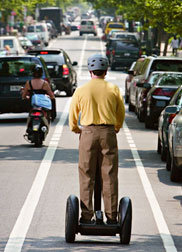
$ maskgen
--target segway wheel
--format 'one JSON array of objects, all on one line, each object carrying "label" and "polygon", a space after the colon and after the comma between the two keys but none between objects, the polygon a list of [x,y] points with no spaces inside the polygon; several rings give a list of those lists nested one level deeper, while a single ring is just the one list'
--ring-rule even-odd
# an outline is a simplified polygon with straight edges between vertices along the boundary
[{"label": "segway wheel", "polygon": [[77,232],[78,225],[79,207],[79,202],[77,197],[73,195],[70,195],[67,200],[66,210],[65,227],[65,238],[66,242],[71,243],[73,243],[75,239],[75,235]]},{"label": "segway wheel", "polygon": [[119,206],[119,214],[120,232],[120,243],[123,244],[129,244],[130,242],[131,235],[132,217],[132,208],[131,199],[127,197],[123,197],[120,201]]}]

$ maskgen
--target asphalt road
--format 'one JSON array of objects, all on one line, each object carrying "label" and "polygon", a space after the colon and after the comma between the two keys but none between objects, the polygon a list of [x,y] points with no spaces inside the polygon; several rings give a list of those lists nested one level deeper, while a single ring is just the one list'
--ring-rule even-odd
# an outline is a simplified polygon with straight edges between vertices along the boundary
[{"label": "asphalt road", "polygon": [[[67,244],[64,237],[66,200],[71,193],[79,196],[78,169],[78,136],[70,131],[68,125],[68,109],[71,98],[66,97],[62,92],[61,96],[56,98],[57,102],[58,117],[52,124],[49,134],[42,148],[35,148],[24,140],[23,135],[26,129],[26,122],[27,114],[8,114],[0,115],[0,220],[0,251],[11,252],[26,251],[30,252],[47,251],[72,251],[77,252],[90,251],[112,251],[165,252],[182,251],[182,184],[170,182],[169,175],[165,168],[165,164],[157,153],[157,131],[144,129],[144,124],[139,123],[134,113],[129,112],[126,104],[126,117],[124,126],[117,136],[119,149],[119,197],[128,196],[132,199],[133,211],[132,233],[130,246],[122,246],[119,242],[119,237],[85,236],[77,235],[75,243]],[[87,58],[95,52],[105,52],[105,45],[100,39],[100,32],[98,37],[87,35],[80,37],[77,30],[68,35],[63,35],[50,43],[50,47],[62,48],[66,50],[72,61],[78,61],[77,71],[78,77],[78,86],[82,85],[90,79],[87,67]],[[124,81],[127,74],[119,70],[109,72],[106,79],[118,85],[124,95]]]}]

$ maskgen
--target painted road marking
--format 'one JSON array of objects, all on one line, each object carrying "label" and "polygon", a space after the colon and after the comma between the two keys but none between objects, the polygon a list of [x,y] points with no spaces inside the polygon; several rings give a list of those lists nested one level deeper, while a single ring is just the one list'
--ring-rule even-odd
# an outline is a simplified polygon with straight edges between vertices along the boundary
[{"label": "painted road marking", "polygon": [[62,134],[63,128],[68,116],[68,112],[71,99],[70,97],[66,104],[63,112],[56,126],[55,130],[48,146],[47,150],[41,163],[38,171],[31,188],[18,217],[11,233],[8,241],[5,248],[4,252],[20,252],[22,248],[24,241],[30,225],[36,208],[38,203],[45,183],[47,178],[48,173],[50,169],[52,161],[54,157],[60,138]]},{"label": "painted road marking", "polygon": [[166,251],[167,252],[177,252],[173,239],[170,233],[167,225],[162,212],[160,208],[159,204],[154,193],[151,185],[147,175],[145,171],[144,167],[139,155],[135,144],[131,144],[131,139],[133,139],[129,129],[126,123],[125,122],[123,127],[125,134],[133,156],[139,176],[141,180],[144,190],[151,208],[153,213],[156,224],[158,228],[159,233],[163,242],[164,247]]}]

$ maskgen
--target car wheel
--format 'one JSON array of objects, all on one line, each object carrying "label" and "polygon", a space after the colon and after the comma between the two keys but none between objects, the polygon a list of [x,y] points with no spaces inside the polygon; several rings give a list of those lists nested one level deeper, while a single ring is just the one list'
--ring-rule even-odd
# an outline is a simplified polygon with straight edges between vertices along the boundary
[{"label": "car wheel", "polygon": [[134,112],[135,111],[135,107],[132,105],[130,101],[129,100],[129,105],[128,109],[130,112]]},{"label": "car wheel", "polygon": [[166,170],[169,171],[171,170],[171,158],[170,154],[169,149],[167,149],[167,153],[166,164]]},{"label": "car wheel", "polygon": [[153,129],[154,125],[150,118],[151,117],[146,116],[145,119],[145,128],[148,129]]},{"label": "car wheel", "polygon": [[141,112],[141,111],[138,107],[138,114],[137,112],[139,122],[144,122],[145,120],[145,112]]},{"label": "car wheel", "polygon": [[129,101],[129,97],[125,92],[125,103],[127,104]]},{"label": "car wheel", "polygon": [[166,156],[167,152],[166,154],[166,147],[165,149],[164,144],[161,144],[161,159],[162,161],[166,161]]},{"label": "car wheel", "polygon": [[161,154],[161,142],[159,136],[158,137],[157,149],[157,153],[160,154]]},{"label": "car wheel", "polygon": [[71,97],[73,95],[74,91],[72,84],[67,90],[67,92],[66,93],[68,97]]},{"label": "car wheel", "polygon": [[80,32],[80,36],[82,36],[82,32]]},{"label": "car wheel", "polygon": [[178,166],[177,165],[177,158],[173,156],[171,158],[171,171],[170,178],[172,182],[179,182],[180,174],[180,170]]}]

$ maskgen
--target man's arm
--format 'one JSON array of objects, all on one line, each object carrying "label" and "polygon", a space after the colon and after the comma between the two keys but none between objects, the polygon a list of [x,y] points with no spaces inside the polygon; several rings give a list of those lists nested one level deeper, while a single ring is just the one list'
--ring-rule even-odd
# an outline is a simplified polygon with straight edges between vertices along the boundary
[{"label": "man's arm", "polygon": [[69,116],[69,124],[70,130],[76,133],[81,133],[81,130],[78,125],[79,115],[80,110],[79,107],[78,90],[77,88],[72,97],[71,105],[70,103]]},{"label": "man's arm", "polygon": [[118,93],[117,100],[118,98],[117,104],[118,102],[116,113],[116,123],[115,128],[116,132],[120,132],[119,131],[123,124],[125,117],[125,110],[124,101],[119,89],[118,87]]}]

